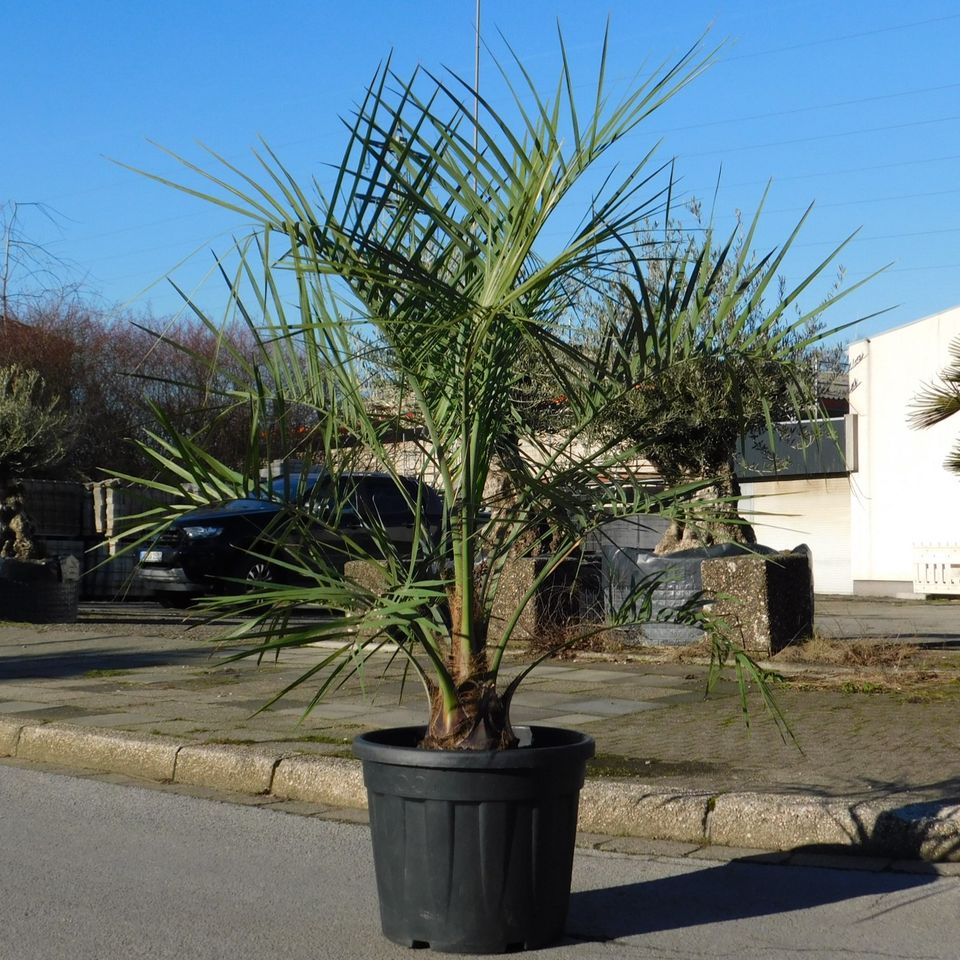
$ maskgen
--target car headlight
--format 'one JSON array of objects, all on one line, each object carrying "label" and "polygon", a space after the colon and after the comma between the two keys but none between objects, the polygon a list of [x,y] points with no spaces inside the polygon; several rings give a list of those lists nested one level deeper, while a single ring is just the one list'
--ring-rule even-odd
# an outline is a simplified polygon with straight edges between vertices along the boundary
[{"label": "car headlight", "polygon": [[183,526],[182,531],[186,537],[192,540],[207,539],[217,536],[222,532],[223,528],[219,526]]}]

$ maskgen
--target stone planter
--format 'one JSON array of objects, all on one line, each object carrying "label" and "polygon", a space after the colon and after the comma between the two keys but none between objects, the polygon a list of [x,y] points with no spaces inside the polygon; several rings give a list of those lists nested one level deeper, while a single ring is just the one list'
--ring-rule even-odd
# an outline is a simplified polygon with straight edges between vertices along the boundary
[{"label": "stone planter", "polygon": [[0,620],[34,623],[71,623],[77,620],[79,589],[79,562],[74,556],[40,561],[28,561],[0,558]]},{"label": "stone planter", "polygon": [[745,555],[705,560],[702,565],[702,582],[705,593],[713,599],[710,606],[712,615],[723,620],[732,640],[748,652],[763,655],[773,655],[793,642],[813,636],[814,602],[811,559],[804,547],[794,551],[768,554],[763,556]]},{"label": "stone planter", "polygon": [[[562,561],[540,585],[533,597],[525,606],[513,634],[515,639],[546,642],[560,637],[566,627],[579,623],[595,623],[602,620],[601,561],[598,556],[587,555],[583,557],[571,557]],[[505,567],[491,613],[491,634],[495,635],[505,625],[551,558],[543,556],[511,559]]]},{"label": "stone planter", "polygon": [[698,625],[671,622],[672,615],[687,604],[699,602],[728,624],[735,642],[752,652],[773,653],[798,637],[809,635],[812,629],[813,595],[810,555],[806,547],[782,553],[762,545],[723,544],[660,556],[632,548],[623,548],[605,558],[604,590],[610,616],[619,610],[643,579],[658,575],[662,578],[651,593],[651,620],[635,629],[626,642],[654,645],[679,645],[696,643],[705,636]]}]

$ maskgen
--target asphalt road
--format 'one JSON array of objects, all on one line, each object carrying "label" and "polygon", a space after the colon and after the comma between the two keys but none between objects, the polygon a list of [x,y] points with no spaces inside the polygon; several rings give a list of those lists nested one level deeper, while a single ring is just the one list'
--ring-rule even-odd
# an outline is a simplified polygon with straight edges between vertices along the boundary
[{"label": "asphalt road", "polygon": [[[114,958],[234,959],[407,958],[411,952],[386,942],[379,934],[367,829],[361,827],[6,766],[0,767],[0,960],[110,960]],[[568,939],[556,947],[527,954],[532,957],[625,959],[654,957],[823,958],[956,958],[957,918],[960,914],[960,878],[777,866],[746,862],[716,863],[580,852],[576,860]]]}]

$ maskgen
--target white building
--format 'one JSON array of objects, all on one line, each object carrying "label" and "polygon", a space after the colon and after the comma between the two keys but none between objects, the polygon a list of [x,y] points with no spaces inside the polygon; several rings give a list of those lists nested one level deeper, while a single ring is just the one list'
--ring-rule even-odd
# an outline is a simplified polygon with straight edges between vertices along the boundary
[{"label": "white building", "polygon": [[944,469],[944,462],[960,434],[958,417],[926,430],[914,430],[908,423],[912,403],[924,384],[935,381],[949,359],[949,344],[960,336],[960,307],[954,308],[850,345],[850,413],[845,422],[846,471],[822,472],[803,476],[799,470],[773,479],[758,479],[743,483],[743,510],[754,519],[759,541],[785,549],[805,542],[813,551],[815,586],[818,592],[893,595],[921,593],[960,593],[960,477]]}]

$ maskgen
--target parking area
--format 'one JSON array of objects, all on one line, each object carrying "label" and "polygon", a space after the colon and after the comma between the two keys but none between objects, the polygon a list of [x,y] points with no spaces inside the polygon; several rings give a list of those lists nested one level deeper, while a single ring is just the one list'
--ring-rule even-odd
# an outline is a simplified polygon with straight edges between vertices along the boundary
[{"label": "parking area", "polygon": [[815,630],[824,637],[835,639],[895,641],[937,646],[960,645],[960,599],[917,600],[855,596],[817,596],[815,618]]},{"label": "parking area", "polygon": [[[820,595],[816,599],[815,627],[818,634],[828,639],[900,642],[938,646],[960,646],[960,600],[918,600],[830,595]],[[153,630],[169,630],[181,633],[186,625],[195,633],[204,633],[214,629],[182,611],[167,609],[154,602],[142,599],[124,602],[91,601],[80,603],[80,624],[97,625],[106,628],[139,625],[147,625]],[[304,620],[314,619],[322,615],[305,610],[301,613]]]}]

